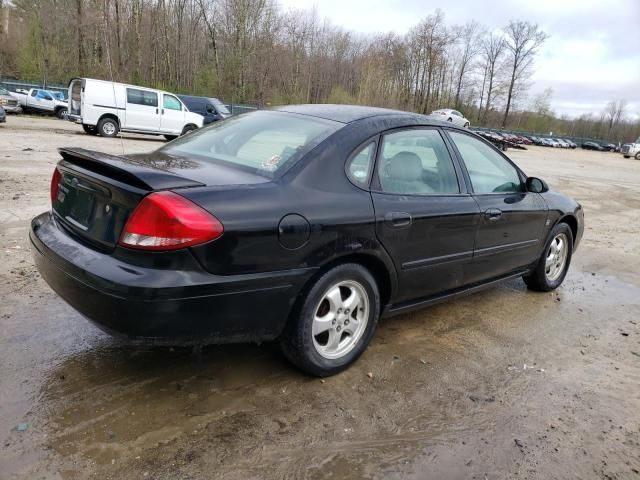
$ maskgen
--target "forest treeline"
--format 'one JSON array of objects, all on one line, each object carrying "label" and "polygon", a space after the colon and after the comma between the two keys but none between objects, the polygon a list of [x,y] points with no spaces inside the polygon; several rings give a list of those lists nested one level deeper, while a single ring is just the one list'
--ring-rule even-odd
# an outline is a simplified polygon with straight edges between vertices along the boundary
[{"label": "forest treeline", "polygon": [[260,105],[295,103],[351,103],[398,108],[426,114],[439,107],[458,108],[476,125],[515,128],[625,141],[640,134],[640,122],[627,120],[624,100],[613,101],[599,112],[573,119],[555,116],[550,108],[551,90],[530,98],[530,77],[537,54],[548,35],[536,25],[522,20],[510,21],[503,29],[491,31],[473,20],[465,25],[450,25],[442,11],[426,12],[406,34],[384,33],[362,36],[324,20],[313,10],[286,10],[273,0],[0,0],[0,76],[36,81],[65,83],[77,75],[156,87],[180,93],[216,96],[230,103],[252,103]]}]

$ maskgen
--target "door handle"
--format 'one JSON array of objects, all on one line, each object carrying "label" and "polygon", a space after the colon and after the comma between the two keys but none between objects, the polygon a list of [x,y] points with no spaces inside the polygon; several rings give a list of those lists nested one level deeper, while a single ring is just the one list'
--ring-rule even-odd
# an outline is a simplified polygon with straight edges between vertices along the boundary
[{"label": "door handle", "polygon": [[412,217],[409,213],[403,212],[390,212],[385,215],[385,222],[394,228],[404,228],[410,226],[412,223]]},{"label": "door handle", "polygon": [[502,216],[503,212],[499,209],[495,208],[490,208],[484,211],[484,218],[490,221],[495,221],[499,220]]}]

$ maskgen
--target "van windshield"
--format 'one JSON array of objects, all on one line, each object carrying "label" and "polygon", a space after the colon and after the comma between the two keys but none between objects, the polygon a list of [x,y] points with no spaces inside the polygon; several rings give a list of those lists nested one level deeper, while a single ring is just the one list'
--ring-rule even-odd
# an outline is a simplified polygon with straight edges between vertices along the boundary
[{"label": "van windshield", "polygon": [[342,123],[301,115],[264,110],[236,116],[181,137],[161,148],[159,152],[173,156],[229,165],[253,172],[271,178],[275,177],[286,170],[322,141],[343,126]]},{"label": "van windshield", "polygon": [[223,103],[217,99],[214,98],[210,100],[214,105],[219,113],[225,114],[229,114],[230,115],[231,113]]}]

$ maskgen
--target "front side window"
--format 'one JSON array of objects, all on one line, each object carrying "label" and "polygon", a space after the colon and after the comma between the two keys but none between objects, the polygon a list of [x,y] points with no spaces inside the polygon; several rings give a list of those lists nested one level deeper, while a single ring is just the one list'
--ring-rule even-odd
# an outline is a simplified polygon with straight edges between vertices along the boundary
[{"label": "front side window", "polygon": [[483,142],[469,135],[453,131],[448,131],[462,157],[470,177],[474,193],[487,193],[522,192],[521,180],[515,167],[489,146]]},{"label": "front side window", "polygon": [[158,96],[156,92],[127,88],[127,103],[152,107],[158,107]]},{"label": "front side window", "polygon": [[185,158],[195,158],[199,160],[236,166],[272,178],[297,161],[319,143],[345,124],[313,117],[273,111],[257,111],[249,114],[240,115],[198,130],[191,134],[180,138],[160,149],[162,153]]},{"label": "front side window", "polygon": [[434,129],[412,129],[389,134],[383,137],[381,151],[377,169],[382,191],[395,194],[443,194],[460,193],[454,166],[445,144],[439,132]]},{"label": "front side window", "polygon": [[179,100],[175,97],[171,95],[164,94],[163,99],[163,108],[172,110],[176,110],[181,111],[182,109],[182,105]]},{"label": "front side window", "polygon": [[347,170],[349,179],[355,184],[363,188],[367,187],[369,182],[369,178],[374,160],[375,152],[375,142],[370,142],[362,148],[350,159]]}]

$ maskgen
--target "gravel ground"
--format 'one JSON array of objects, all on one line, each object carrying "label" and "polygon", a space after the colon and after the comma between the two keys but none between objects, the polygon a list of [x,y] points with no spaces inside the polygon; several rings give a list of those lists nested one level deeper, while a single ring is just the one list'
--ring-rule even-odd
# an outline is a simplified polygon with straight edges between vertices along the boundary
[{"label": "gravel ground", "polygon": [[552,187],[572,195],[584,205],[587,228],[564,285],[553,294],[529,293],[520,279],[465,298],[381,322],[371,346],[354,367],[325,381],[301,375],[284,361],[273,344],[206,347],[198,358],[187,349],[134,347],[101,333],[57,297],[39,276],[31,260],[27,233],[29,219],[48,208],[49,180],[61,146],[80,146],[116,154],[151,151],[163,143],[159,138],[130,135],[121,140],[86,136],[77,125],[52,119],[10,116],[0,128],[0,442],[0,479],[146,478],[150,479],[413,478],[481,479],[516,478],[640,479],[640,162],[609,153],[538,148],[508,152],[528,173],[546,179]]}]

